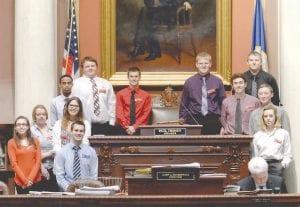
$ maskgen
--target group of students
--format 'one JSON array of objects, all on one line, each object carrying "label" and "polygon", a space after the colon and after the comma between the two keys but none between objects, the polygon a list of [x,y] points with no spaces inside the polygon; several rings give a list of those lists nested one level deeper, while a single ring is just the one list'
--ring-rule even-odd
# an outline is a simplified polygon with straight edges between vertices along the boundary
[{"label": "group of students", "polygon": [[[133,67],[128,70],[128,74],[129,86],[118,93],[116,98],[111,84],[106,80],[96,75],[98,65],[96,60],[91,57],[85,57],[80,64],[85,74],[73,82],[72,77],[67,75],[60,76],[59,87],[62,93],[53,99],[50,106],[50,125],[47,124],[48,116],[48,111],[44,105],[37,105],[33,108],[32,117],[33,123],[31,127],[28,117],[20,116],[16,118],[14,126],[14,137],[8,141],[8,153],[11,165],[15,173],[15,178],[16,190],[18,194],[25,194],[32,190],[59,191],[68,191],[76,180],[81,179],[97,179],[98,173],[98,159],[94,149],[90,147],[88,137],[94,134],[102,134],[106,135],[121,134],[126,134],[130,135],[135,134],[140,124],[147,124],[150,116],[151,108],[151,98],[149,94],[139,88],[139,83],[141,72],[139,68]],[[116,120],[115,116],[116,112],[119,125],[118,127],[114,126]],[[132,106],[129,105],[134,105],[134,114],[132,114]],[[80,160],[75,161],[76,157]],[[73,146],[79,146],[79,149]]]},{"label": "group of students", "polygon": [[[31,127],[28,118],[21,116],[15,120],[14,137],[8,142],[8,152],[12,168],[16,172],[15,180],[17,193],[27,193],[33,189],[56,191],[60,189],[66,191],[70,183],[77,180],[73,176],[74,172],[73,165],[78,154],[81,165],[80,178],[96,178],[98,171],[98,161],[94,151],[89,146],[88,136],[96,134],[111,135],[133,135],[139,133],[139,126],[148,124],[151,111],[151,95],[140,88],[141,70],[136,67],[129,68],[127,74],[129,85],[115,94],[111,83],[96,74],[98,66],[97,61],[91,57],[85,57],[80,63],[83,70],[83,76],[73,81],[72,77],[64,75],[60,78],[59,85],[62,94],[52,99],[50,107],[50,126],[47,125],[48,113],[45,106],[41,105],[34,107],[32,115],[33,123]],[[292,159],[290,141],[290,133],[288,116],[282,107],[276,106],[280,104],[277,84],[275,79],[269,74],[261,70],[261,55],[256,52],[251,52],[248,57],[249,70],[242,74],[233,74],[231,82],[234,91],[233,95],[226,98],[226,94],[222,80],[210,72],[212,65],[211,56],[203,51],[196,56],[196,66],[198,73],[186,80],[183,89],[179,113],[179,118],[184,119],[186,124],[203,125],[202,134],[249,134],[254,135],[253,143],[254,155],[265,159],[269,166],[269,173],[281,176],[283,169],[287,167]],[[80,150],[73,149],[74,145],[80,146]]]},{"label": "group of students", "polygon": [[[43,125],[47,119],[47,114],[44,106],[40,105],[33,110],[33,117],[34,123],[30,128],[30,122],[26,117],[22,116],[17,117],[14,124],[14,137],[8,141],[8,154],[11,166],[15,173],[14,179],[17,193],[20,194],[27,194],[31,191],[68,191],[68,186],[80,178],[91,178],[96,179],[98,175],[98,159],[95,150],[87,144],[83,143],[84,135],[86,127],[83,121],[79,120],[73,122],[70,127],[71,139],[61,149],[56,151],[54,147],[55,142],[46,125],[40,129],[39,127]],[[76,145],[78,157],[76,166],[75,164],[76,156],[74,156],[76,149]],[[78,170],[79,176],[75,176],[76,169]]]},{"label": "group of students", "polygon": [[216,76],[210,73],[212,65],[211,56],[206,53],[201,53],[196,56],[196,67],[199,72],[185,81],[180,108],[180,117],[184,119],[186,123],[192,124],[203,125],[202,130],[203,134],[222,134],[226,135],[231,134],[238,134],[253,135],[252,150],[252,157],[260,157],[264,159],[268,166],[268,173],[271,175],[282,177],[283,170],[288,167],[292,160],[291,144],[290,139],[290,127],[288,115],[280,104],[278,85],[274,77],[261,69],[262,59],[260,53],[253,51],[248,56],[247,63],[249,68],[246,72],[242,73],[233,74],[231,80],[233,91],[232,96],[226,97],[225,90],[222,81]]}]

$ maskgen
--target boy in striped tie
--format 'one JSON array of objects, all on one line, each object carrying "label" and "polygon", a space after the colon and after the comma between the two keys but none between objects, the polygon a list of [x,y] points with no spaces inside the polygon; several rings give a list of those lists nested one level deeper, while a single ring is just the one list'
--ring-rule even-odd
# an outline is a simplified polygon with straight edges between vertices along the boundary
[{"label": "boy in striped tie", "polygon": [[97,179],[98,173],[98,158],[96,153],[94,149],[88,145],[83,144],[82,141],[85,131],[85,124],[81,121],[75,121],[71,126],[71,131],[72,135],[71,142],[64,146],[57,154],[55,161],[56,176],[57,182],[62,191],[70,191],[69,188],[71,183],[82,179]]}]

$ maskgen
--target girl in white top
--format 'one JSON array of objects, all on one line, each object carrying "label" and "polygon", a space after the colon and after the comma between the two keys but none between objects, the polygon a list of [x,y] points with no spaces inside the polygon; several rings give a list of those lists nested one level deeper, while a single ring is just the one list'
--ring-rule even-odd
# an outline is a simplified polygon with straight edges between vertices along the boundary
[{"label": "girl in white top", "polygon": [[284,129],[280,128],[279,118],[277,114],[277,110],[275,106],[269,105],[264,108],[261,119],[261,130],[254,134],[254,138],[253,142],[254,146],[254,154],[257,158],[258,156],[264,158],[268,162],[269,168],[269,172],[270,174],[282,176],[283,169],[288,167],[292,159],[290,136],[288,132]]},{"label": "girl in white top", "polygon": [[83,143],[85,144],[89,144],[89,142],[88,137],[91,136],[91,126],[89,121],[83,119],[83,106],[81,100],[77,97],[71,97],[67,102],[64,107],[63,117],[62,120],[57,120],[53,128],[54,148],[55,151],[58,151],[61,147],[69,142],[72,135],[71,132],[71,124],[76,121],[83,121],[85,125],[85,134],[83,139]]}]

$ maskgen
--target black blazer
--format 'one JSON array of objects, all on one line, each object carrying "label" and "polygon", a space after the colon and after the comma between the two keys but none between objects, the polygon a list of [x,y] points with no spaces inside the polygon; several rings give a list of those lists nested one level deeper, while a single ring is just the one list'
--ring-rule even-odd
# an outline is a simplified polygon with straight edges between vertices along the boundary
[{"label": "black blazer", "polygon": [[[282,177],[273,175],[268,175],[268,177],[267,184],[266,184],[268,189],[272,189],[274,192],[274,188],[277,187],[281,189],[281,193],[287,193],[287,191],[286,186]],[[256,186],[253,178],[251,177],[253,176],[249,176],[237,182],[237,185],[241,186],[240,187],[240,191],[251,191],[256,189]]]}]

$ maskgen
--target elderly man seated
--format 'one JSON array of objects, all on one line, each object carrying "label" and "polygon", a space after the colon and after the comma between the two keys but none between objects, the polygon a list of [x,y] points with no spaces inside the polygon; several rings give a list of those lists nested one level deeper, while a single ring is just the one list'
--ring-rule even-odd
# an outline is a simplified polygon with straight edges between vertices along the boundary
[{"label": "elderly man seated", "polygon": [[272,189],[274,193],[275,192],[287,193],[287,191],[283,178],[278,176],[270,175],[268,173],[268,165],[266,161],[263,158],[259,157],[255,157],[250,160],[248,164],[248,168],[251,174],[251,176],[249,176],[241,180],[236,184],[240,186],[240,191],[250,191],[258,189]]}]

